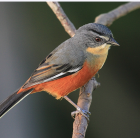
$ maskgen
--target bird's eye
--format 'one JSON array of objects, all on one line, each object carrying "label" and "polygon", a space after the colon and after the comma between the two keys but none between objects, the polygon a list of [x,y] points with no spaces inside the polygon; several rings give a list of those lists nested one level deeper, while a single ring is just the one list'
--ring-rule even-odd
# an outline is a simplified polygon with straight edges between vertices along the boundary
[{"label": "bird's eye", "polygon": [[101,38],[97,37],[94,39],[98,42],[102,41],[101,40]]}]

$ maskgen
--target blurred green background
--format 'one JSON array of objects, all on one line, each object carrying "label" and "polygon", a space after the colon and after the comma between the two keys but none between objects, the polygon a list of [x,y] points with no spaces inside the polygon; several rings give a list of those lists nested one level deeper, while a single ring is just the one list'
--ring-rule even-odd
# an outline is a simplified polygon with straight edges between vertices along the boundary
[{"label": "blurred green background", "polygon": [[[110,27],[116,40],[122,46],[118,47],[111,47],[108,58],[104,66],[99,72],[100,76],[97,80],[102,86],[93,92],[93,99],[90,111],[92,114],[90,118],[90,122],[87,130],[86,137],[91,138],[108,138],[112,137],[116,138],[125,137],[140,137],[140,59],[140,46],[139,42],[140,38],[140,9],[132,12],[114,22]],[[69,38],[69,36],[65,31],[52,11],[45,2],[12,2],[14,3],[6,2],[0,2],[0,102],[2,101],[11,94],[23,84],[42,60],[56,47],[65,40]],[[29,138],[33,137],[36,138],[42,137],[49,138],[68,138],[72,136],[73,122],[74,121],[69,114],[76,109],[66,101],[64,99],[60,101],[51,96],[48,93],[42,92],[31,95],[26,98],[16,106],[1,119],[0,120],[0,138],[18,137]],[[69,18],[77,28],[83,25],[94,21],[95,17],[99,15],[110,11],[125,3],[119,2],[59,2]],[[75,102],[77,101],[79,89],[68,96]]]}]

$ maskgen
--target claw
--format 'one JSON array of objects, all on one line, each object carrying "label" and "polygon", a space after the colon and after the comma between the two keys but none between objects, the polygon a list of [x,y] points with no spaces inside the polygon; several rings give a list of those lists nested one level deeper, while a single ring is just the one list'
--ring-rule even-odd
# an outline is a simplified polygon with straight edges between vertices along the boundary
[{"label": "claw", "polygon": [[78,106],[70,99],[66,96],[64,96],[65,99],[74,106],[77,110],[71,113],[71,116],[74,118],[76,114],[80,113],[81,114],[86,118],[89,123],[89,115],[91,115],[91,113],[87,111],[83,110]]},{"label": "claw", "polygon": [[75,117],[75,115],[80,113],[81,114],[86,118],[89,123],[89,115],[91,115],[91,113],[87,111],[80,109],[82,108],[77,108],[77,110],[72,112],[71,111],[71,115],[74,119]]}]

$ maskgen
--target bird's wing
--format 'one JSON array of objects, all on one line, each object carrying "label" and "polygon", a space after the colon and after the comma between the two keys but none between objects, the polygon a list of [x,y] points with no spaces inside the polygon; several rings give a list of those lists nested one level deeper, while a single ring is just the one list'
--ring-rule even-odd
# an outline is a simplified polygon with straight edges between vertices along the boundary
[{"label": "bird's wing", "polygon": [[73,66],[69,64],[51,64],[44,62],[45,63],[41,63],[43,64],[39,66],[33,73],[29,81],[28,81],[24,84],[23,88],[25,88],[38,84],[54,80],[70,75],[79,71],[82,67],[82,65]]},{"label": "bird's wing", "polygon": [[[64,60],[58,62],[57,59],[58,58],[54,55],[49,56],[49,54],[40,64],[38,67],[33,73],[29,79],[23,86],[22,88],[27,88],[34,85],[46,82],[51,81],[73,74],[77,72],[81,69],[82,69],[84,61],[82,61],[79,63],[72,63],[72,61],[74,58],[71,58],[72,60],[66,61],[62,61]],[[56,62],[55,60],[56,58]]]}]

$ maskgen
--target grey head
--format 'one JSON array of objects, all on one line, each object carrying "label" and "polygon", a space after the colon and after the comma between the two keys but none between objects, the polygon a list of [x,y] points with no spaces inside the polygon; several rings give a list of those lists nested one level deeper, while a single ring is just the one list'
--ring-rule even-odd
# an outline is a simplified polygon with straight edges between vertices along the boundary
[{"label": "grey head", "polygon": [[115,40],[113,37],[113,35],[110,29],[109,29],[105,26],[101,24],[94,23],[90,23],[82,26],[77,30],[75,35],[82,36],[82,40],[86,41],[88,43],[85,45],[93,47],[97,47],[105,43],[112,45],[119,46],[119,45]]}]

